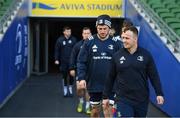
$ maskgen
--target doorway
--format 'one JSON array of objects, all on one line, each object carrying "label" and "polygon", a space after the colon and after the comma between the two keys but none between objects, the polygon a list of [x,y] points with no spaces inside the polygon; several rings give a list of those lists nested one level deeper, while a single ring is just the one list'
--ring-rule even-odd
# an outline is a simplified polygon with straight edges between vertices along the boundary
[{"label": "doorway", "polygon": [[[90,27],[92,34],[95,34],[96,32],[95,21],[96,23],[96,18],[30,18],[30,48],[31,46],[30,51],[30,66],[31,64],[30,70],[31,74],[38,74],[51,73],[55,73],[59,72],[59,70],[58,66],[54,64],[54,51],[56,40],[57,40],[59,36],[63,35],[62,30],[64,26],[68,26],[71,27],[72,31],[72,35],[76,37],[78,39],[76,40],[81,40],[81,31],[83,27]],[[119,34],[123,19],[119,18],[116,18],[112,19],[112,25],[116,30],[117,34]]]}]

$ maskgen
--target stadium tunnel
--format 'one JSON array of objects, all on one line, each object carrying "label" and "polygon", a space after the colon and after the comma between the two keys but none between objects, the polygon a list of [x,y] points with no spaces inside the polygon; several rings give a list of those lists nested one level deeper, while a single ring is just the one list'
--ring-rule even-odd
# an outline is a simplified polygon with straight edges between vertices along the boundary
[{"label": "stadium tunnel", "polygon": [[[96,28],[95,26],[96,18],[41,18],[37,17],[37,18],[32,17],[29,21],[30,31],[30,48],[31,52],[30,57],[30,74],[39,74],[37,75],[48,73],[56,73],[58,72],[58,68],[59,67],[54,64],[54,49],[55,43],[59,36],[62,35],[62,30],[64,26],[68,26],[71,27],[72,31],[72,35],[76,37],[79,40],[81,40],[81,32],[83,27],[90,27],[92,34],[96,34]],[[122,18],[112,18],[112,27],[116,29],[116,34],[114,35],[119,35],[122,23],[124,19]]]}]

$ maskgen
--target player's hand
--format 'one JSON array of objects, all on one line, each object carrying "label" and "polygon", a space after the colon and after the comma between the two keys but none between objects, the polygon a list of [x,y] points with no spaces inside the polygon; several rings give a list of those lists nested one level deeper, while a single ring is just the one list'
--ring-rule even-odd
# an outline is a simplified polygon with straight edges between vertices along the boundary
[{"label": "player's hand", "polygon": [[75,77],[75,70],[70,70],[70,75],[74,77]]},{"label": "player's hand", "polygon": [[55,62],[56,65],[59,65],[59,61],[57,59]]},{"label": "player's hand", "polygon": [[162,105],[164,103],[164,99],[163,96],[157,96],[156,100],[157,98],[157,104]]},{"label": "player's hand", "polygon": [[85,89],[86,87],[86,81],[85,80],[81,80],[79,83],[80,88]]}]

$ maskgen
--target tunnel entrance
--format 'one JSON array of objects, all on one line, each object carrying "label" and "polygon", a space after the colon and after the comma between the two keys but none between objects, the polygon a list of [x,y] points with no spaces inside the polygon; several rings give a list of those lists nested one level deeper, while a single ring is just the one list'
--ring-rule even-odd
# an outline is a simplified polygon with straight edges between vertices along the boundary
[{"label": "tunnel entrance", "polygon": [[[96,23],[96,18],[30,18],[30,66],[30,72],[36,74],[53,73],[57,73],[59,70],[57,66],[57,65],[54,64],[54,51],[56,40],[57,40],[59,36],[63,35],[62,30],[64,26],[68,26],[71,27],[72,31],[72,35],[76,37],[79,40],[81,40],[81,31],[83,27],[90,27],[92,34],[95,34],[96,32],[95,21]],[[112,19],[112,25],[116,30],[118,36],[123,20],[124,19],[119,18],[116,18]]]}]

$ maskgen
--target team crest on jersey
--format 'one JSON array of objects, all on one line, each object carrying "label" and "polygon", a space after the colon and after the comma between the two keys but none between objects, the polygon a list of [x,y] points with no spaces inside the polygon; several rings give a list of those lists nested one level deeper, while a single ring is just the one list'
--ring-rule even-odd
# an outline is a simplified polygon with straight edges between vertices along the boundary
[{"label": "team crest on jersey", "polygon": [[108,49],[113,50],[114,49],[113,45],[108,45]]},{"label": "team crest on jersey", "polygon": [[118,60],[120,60],[120,64],[123,64],[125,60],[126,60],[124,56],[123,56]]},{"label": "team crest on jersey", "polygon": [[93,52],[97,52],[97,48],[99,48],[95,45],[94,44],[92,48]]},{"label": "team crest on jersey", "polygon": [[66,45],[66,41],[63,41],[63,45]]},{"label": "team crest on jersey", "polygon": [[106,52],[102,52],[101,54],[102,56],[106,56],[107,55]]},{"label": "team crest on jersey", "polygon": [[70,40],[67,42],[70,44],[73,42]]},{"label": "team crest on jersey", "polygon": [[143,56],[139,56],[138,55],[137,60],[143,62],[141,61],[145,61],[144,60]]}]

